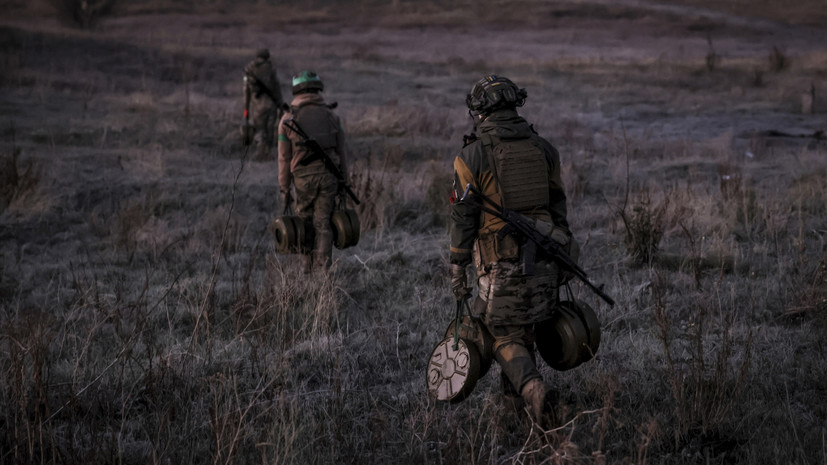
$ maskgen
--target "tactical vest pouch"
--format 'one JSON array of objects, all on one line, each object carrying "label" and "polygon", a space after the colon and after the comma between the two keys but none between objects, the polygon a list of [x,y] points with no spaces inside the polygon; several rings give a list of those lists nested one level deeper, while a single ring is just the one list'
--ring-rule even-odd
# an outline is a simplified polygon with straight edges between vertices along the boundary
[{"label": "tactical vest pouch", "polygon": [[501,238],[495,233],[481,233],[477,241],[476,249],[478,250],[479,259],[478,272],[487,265],[503,260],[506,261],[515,261],[519,258],[520,248],[516,240],[510,235],[506,235]]},{"label": "tactical vest pouch", "polygon": [[521,263],[501,261],[491,266],[488,274],[478,279],[480,292],[487,302],[487,307],[484,319],[486,326],[531,324],[546,320],[551,316],[554,304],[558,301],[557,272],[558,268],[555,263],[537,262],[534,275],[523,274],[523,267]]},{"label": "tactical vest pouch", "polygon": [[517,260],[520,255],[520,246],[513,236],[509,234],[504,235],[494,234],[494,250],[498,261],[503,260]]}]

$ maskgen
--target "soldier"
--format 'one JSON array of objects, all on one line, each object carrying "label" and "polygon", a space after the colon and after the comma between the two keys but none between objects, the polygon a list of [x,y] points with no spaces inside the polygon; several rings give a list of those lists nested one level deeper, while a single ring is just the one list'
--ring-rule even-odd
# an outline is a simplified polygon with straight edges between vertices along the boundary
[{"label": "soldier", "polygon": [[327,105],[321,94],[324,88],[323,83],[315,72],[303,71],[292,78],[292,92],[294,97],[290,105],[290,112],[282,117],[278,132],[278,147],[279,183],[284,205],[288,205],[292,200],[290,193],[291,184],[295,187],[296,214],[305,220],[305,224],[313,226],[306,240],[307,246],[303,251],[303,271],[308,274],[312,269],[327,269],[331,263],[333,235],[330,222],[339,189],[339,181],[325,165],[323,160],[313,155],[294,128],[298,129],[317,142],[347,180],[347,171],[344,134],[339,118],[331,110],[332,105]]},{"label": "soldier", "polygon": [[257,147],[256,160],[270,160],[274,141],[274,129],[278,121],[279,112],[284,104],[278,79],[270,58],[269,49],[263,48],[258,51],[255,59],[246,66],[244,72],[245,120],[252,116],[253,124],[256,132],[255,137]]},{"label": "soldier", "polygon": [[[466,267],[474,261],[478,279],[478,295],[472,307],[494,338],[494,356],[502,370],[501,382],[505,399],[516,406],[525,404],[535,420],[545,424],[555,422],[552,402],[555,394],[547,388],[535,364],[534,345],[534,324],[549,318],[558,296],[559,269],[552,259],[538,250],[536,258],[524,253],[522,244],[510,234],[497,236],[504,223],[500,219],[466,203],[452,204],[450,219],[451,229],[450,270],[452,290],[458,300],[469,298],[471,289],[467,284]],[[503,76],[488,75],[475,84],[465,100],[475,124],[475,133],[465,138],[465,145],[454,162],[454,198],[469,182],[498,204],[537,219],[555,224],[552,237],[565,245],[572,242],[566,215],[566,198],[562,184],[558,151],[546,140],[539,136],[528,122],[517,114],[516,108],[524,104],[528,93]]]}]

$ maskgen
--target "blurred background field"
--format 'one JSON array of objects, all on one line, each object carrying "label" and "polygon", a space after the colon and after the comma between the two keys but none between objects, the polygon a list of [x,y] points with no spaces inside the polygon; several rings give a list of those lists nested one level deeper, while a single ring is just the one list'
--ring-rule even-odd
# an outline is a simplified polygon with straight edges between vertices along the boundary
[{"label": "blurred background field", "polygon": [[[827,11],[819,0],[784,5],[769,1],[484,1],[326,0],[303,2],[148,1],[87,3],[57,1],[4,1],[0,40],[0,463],[739,463],[827,463],[827,181]],[[522,114],[560,150],[573,230],[582,246],[581,266],[619,302],[611,309],[575,284],[574,294],[595,306],[604,330],[597,358],[570,372],[541,371],[560,394],[567,424],[552,432],[539,431],[498,403],[498,368],[481,380],[470,399],[458,405],[435,404],[425,393],[424,368],[454,311],[447,281],[447,200],[453,159],[471,125],[463,100],[474,82],[488,72],[504,74],[529,91]],[[268,226],[279,213],[276,160],[253,161],[240,142],[243,67],[262,45],[270,48],[286,96],[291,74],[314,68],[326,83],[326,99],[338,102],[354,161],[352,184],[361,198],[362,240],[357,247],[335,252],[332,274],[305,280],[294,256],[276,255]]]}]

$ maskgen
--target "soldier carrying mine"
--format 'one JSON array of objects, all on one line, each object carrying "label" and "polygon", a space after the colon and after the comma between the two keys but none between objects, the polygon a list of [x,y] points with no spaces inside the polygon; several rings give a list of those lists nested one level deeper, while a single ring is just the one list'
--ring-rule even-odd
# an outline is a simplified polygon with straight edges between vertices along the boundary
[{"label": "soldier carrying mine", "polygon": [[[292,203],[291,186],[295,189],[296,213],[308,225],[312,224],[312,228],[307,228],[306,246],[302,248],[303,272],[308,273],[315,269],[327,269],[331,264],[333,241],[333,231],[331,227],[331,218],[341,188],[346,187],[347,173],[347,157],[345,147],[345,137],[339,117],[331,111],[335,104],[328,105],[321,94],[324,89],[323,82],[314,71],[303,71],[292,78],[292,92],[294,97],[290,105],[290,111],[282,117],[278,131],[278,146],[279,184],[284,206]],[[313,146],[320,148],[322,153],[313,150]]]},{"label": "soldier carrying mine", "polygon": [[[502,370],[501,382],[504,400],[516,407],[525,403],[534,420],[547,425],[554,422],[554,393],[545,384],[536,366],[534,351],[534,325],[549,318],[558,299],[558,287],[566,278],[555,261],[542,250],[528,247],[513,234],[500,234],[506,225],[502,219],[469,202],[453,202],[451,209],[450,275],[452,291],[458,301],[471,297],[465,268],[473,262],[477,274],[478,294],[471,308],[494,338],[493,353]],[[454,199],[469,185],[497,204],[533,219],[553,224],[550,237],[569,251],[577,252],[567,219],[566,198],[561,178],[559,153],[549,142],[538,135],[530,124],[516,112],[524,103],[528,93],[503,76],[487,75],[476,83],[466,98],[466,104],[475,122],[475,134],[466,138],[465,145],[454,162]]]}]

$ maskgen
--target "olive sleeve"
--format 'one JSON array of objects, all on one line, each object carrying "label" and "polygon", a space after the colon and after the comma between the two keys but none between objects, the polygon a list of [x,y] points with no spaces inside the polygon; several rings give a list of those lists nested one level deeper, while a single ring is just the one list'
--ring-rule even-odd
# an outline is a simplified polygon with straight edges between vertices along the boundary
[{"label": "olive sleeve", "polygon": [[[479,209],[465,203],[453,202],[451,206],[450,219],[450,234],[451,238],[450,253],[450,260],[452,264],[468,265],[471,261],[474,241],[477,237],[479,226]],[[461,157],[457,157],[454,162],[454,197],[461,195],[465,187],[469,183],[476,185],[477,183],[472,173]]]},{"label": "olive sleeve", "polygon": [[278,135],[277,139],[278,151],[278,177],[280,189],[283,192],[289,191],[292,180],[292,175],[291,168],[293,155],[292,150],[292,142],[288,135],[289,129],[285,126],[284,122],[292,117],[289,113],[283,115],[278,128]]}]

